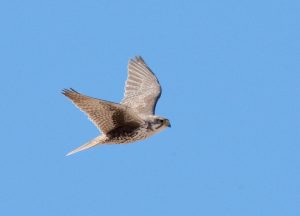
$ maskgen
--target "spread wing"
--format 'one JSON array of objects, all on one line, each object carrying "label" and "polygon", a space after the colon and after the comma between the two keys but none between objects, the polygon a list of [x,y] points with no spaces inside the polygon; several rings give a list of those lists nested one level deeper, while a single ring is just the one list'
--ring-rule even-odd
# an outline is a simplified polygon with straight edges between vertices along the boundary
[{"label": "spread wing", "polygon": [[116,128],[122,127],[128,125],[133,125],[138,126],[142,124],[142,120],[137,116],[133,114],[125,107],[119,104],[114,103],[98,99],[83,95],[72,89],[64,89],[62,93],[66,96],[82,111],[87,114],[89,118],[96,126],[99,129],[106,134]]},{"label": "spread wing", "polygon": [[145,115],[149,115],[154,114],[156,104],[161,94],[161,87],[158,80],[155,75],[151,70],[146,64],[142,58],[143,57],[137,57],[134,59],[129,60],[128,67],[128,76],[125,87],[125,92],[124,97],[121,103],[133,109],[139,114]]}]

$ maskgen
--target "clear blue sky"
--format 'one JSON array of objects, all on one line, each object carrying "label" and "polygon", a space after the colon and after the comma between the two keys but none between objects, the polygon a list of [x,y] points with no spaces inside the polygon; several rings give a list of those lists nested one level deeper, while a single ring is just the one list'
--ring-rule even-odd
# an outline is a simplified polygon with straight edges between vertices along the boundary
[{"label": "clear blue sky", "polygon": [[[0,93],[1,97],[0,210],[0,215],[57,216],[107,215],[144,216],[163,215],[248,216],[265,215],[280,216],[300,216],[300,5],[299,1],[274,0],[262,1],[215,0],[211,1],[73,1],[69,0],[39,1],[3,0],[0,4]],[[135,144],[98,147],[66,158],[66,153],[98,135],[98,131],[91,122],[60,93],[61,89],[71,87],[88,95],[117,102],[122,99],[128,59],[141,54],[157,75],[163,88],[163,93],[157,107],[157,113],[170,119],[173,127],[149,139]]]}]

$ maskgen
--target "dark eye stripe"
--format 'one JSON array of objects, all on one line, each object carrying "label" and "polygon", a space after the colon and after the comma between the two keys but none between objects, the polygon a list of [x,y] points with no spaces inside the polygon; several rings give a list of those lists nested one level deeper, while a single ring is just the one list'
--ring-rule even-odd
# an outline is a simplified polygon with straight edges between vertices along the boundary
[{"label": "dark eye stripe", "polygon": [[164,125],[162,124],[157,127],[154,129],[158,129]]}]

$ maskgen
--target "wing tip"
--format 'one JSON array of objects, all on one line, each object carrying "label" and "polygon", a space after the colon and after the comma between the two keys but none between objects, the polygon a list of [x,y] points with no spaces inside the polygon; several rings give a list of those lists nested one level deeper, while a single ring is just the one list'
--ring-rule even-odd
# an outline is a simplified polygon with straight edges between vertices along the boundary
[{"label": "wing tip", "polygon": [[141,57],[143,56],[138,55],[134,57],[136,58],[135,59],[138,61],[143,61],[145,60]]},{"label": "wing tip", "polygon": [[145,64],[145,62],[143,58],[141,57],[143,56],[137,55],[133,58],[129,60],[131,61],[129,62],[141,63]]},{"label": "wing tip", "polygon": [[65,88],[63,89],[62,89],[61,93],[66,96],[71,95],[69,94],[74,94],[74,93],[78,94],[80,93],[75,90],[76,89],[70,88]]}]

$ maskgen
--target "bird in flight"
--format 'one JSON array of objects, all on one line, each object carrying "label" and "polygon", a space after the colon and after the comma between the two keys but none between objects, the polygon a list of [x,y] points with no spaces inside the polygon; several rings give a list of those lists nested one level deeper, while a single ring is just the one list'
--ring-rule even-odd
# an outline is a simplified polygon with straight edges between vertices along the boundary
[{"label": "bird in flight", "polygon": [[130,59],[128,65],[128,76],[125,87],[124,97],[120,103],[116,103],[87,96],[80,93],[71,88],[62,90],[62,93],[72,101],[80,110],[84,112],[95,125],[102,133],[102,134],[85,144],[68,153],[67,156],[92,147],[103,144],[125,144],[145,139],[161,131],[166,128],[171,126],[169,120],[163,117],[155,115],[155,106],[161,94],[161,87],[157,78],[141,57],[137,55],[134,59]]}]

